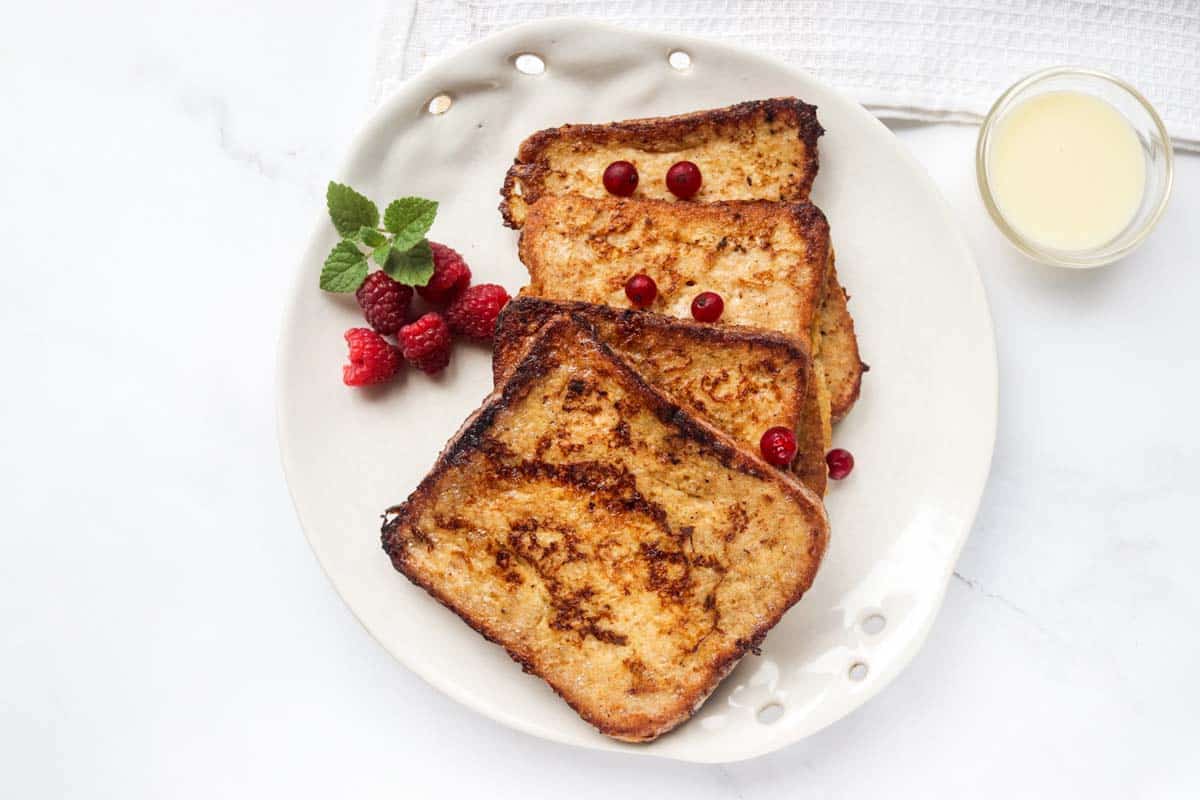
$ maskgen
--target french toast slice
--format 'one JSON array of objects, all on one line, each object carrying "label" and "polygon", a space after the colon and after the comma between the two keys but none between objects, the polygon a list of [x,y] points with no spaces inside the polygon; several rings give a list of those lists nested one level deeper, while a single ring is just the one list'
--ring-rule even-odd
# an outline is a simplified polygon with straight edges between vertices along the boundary
[{"label": "french toast slice", "polygon": [[572,193],[601,198],[607,195],[600,177],[611,162],[624,159],[636,164],[641,179],[633,197],[674,200],[664,183],[668,168],[682,159],[698,164],[704,181],[694,201],[752,200],[807,201],[818,167],[817,138],[824,133],[816,118],[816,108],[794,97],[745,102],[732,106],[667,117],[639,119],[596,125],[568,125],[539,131],[522,142],[502,188],[501,212],[507,225],[518,229],[524,222],[528,206],[543,196]]},{"label": "french toast slice", "polygon": [[[603,170],[614,160],[629,160],[637,166],[641,178],[633,198],[674,200],[665,186],[665,173],[677,160],[691,160],[699,166],[704,180],[695,201],[765,200],[787,202],[807,202],[819,165],[817,140],[823,133],[814,107],[792,96],[751,102],[675,116],[632,120],[598,125],[568,125],[539,131],[523,141],[501,189],[501,211],[505,224],[518,229],[524,224],[529,206],[544,196],[570,194],[601,198],[609,196],[602,183]],[[844,417],[857,399],[865,366],[861,362],[845,290],[837,283],[835,269],[820,308],[822,330],[827,332],[825,345],[814,352],[829,380],[828,397],[834,422]]]},{"label": "french toast slice", "polygon": [[826,547],[829,526],[820,500],[789,474],[771,467],[710,424],[676,405],[591,334],[583,320],[562,315],[546,325],[509,376],[457,432],[429,474],[404,503],[386,511],[381,540],[395,567],[488,639],[501,645],[527,672],[540,676],[584,718],[606,735],[628,741],[649,741],[687,719],[748,650],[752,650],[812,583]]},{"label": "french toast slice", "polygon": [[500,386],[543,326],[559,315],[570,314],[587,322],[595,336],[675,402],[704,417],[752,452],[757,450],[763,432],[780,425],[797,432],[798,448],[792,471],[818,496],[824,495],[827,480],[826,447],[816,395],[810,393],[810,357],[798,340],[761,329],[703,324],[648,312],[580,302],[561,302],[519,295],[505,307],[498,319],[493,340],[493,368],[495,384]]},{"label": "french toast slice", "polygon": [[544,197],[531,207],[519,241],[519,255],[531,277],[524,294],[552,299],[580,301],[629,307],[623,287],[630,276],[644,272],[657,283],[657,296],[649,310],[689,319],[691,302],[700,291],[715,291],[725,300],[721,322],[777,331],[807,343],[814,342],[830,253],[828,225],[821,211],[808,203],[791,204],[751,201],[704,204],[678,204],[654,200],[599,199],[569,195]]},{"label": "french toast slice", "polygon": [[831,422],[837,422],[846,416],[859,397],[863,373],[870,369],[861,360],[853,319],[847,308],[848,294],[838,280],[834,255],[831,249],[824,294],[818,316],[818,331],[816,339],[816,360],[820,362],[829,397]]}]

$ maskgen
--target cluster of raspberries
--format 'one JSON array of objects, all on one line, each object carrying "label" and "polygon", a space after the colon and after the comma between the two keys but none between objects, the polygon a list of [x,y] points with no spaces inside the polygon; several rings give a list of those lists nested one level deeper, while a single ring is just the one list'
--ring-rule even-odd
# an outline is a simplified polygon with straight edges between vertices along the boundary
[{"label": "cluster of raspberries", "polygon": [[[428,374],[435,374],[446,368],[450,359],[452,338],[456,335],[478,340],[491,340],[498,315],[510,298],[506,290],[497,284],[470,285],[471,271],[458,252],[439,243],[430,242],[434,263],[434,273],[426,285],[415,290],[428,304],[445,310],[429,312],[407,323],[414,290],[379,271],[371,273],[356,292],[356,298],[370,327],[349,329],[345,334],[349,350],[349,363],[343,367],[343,381],[348,387],[384,383],[396,376],[407,362]],[[395,335],[398,347],[383,337]]]}]

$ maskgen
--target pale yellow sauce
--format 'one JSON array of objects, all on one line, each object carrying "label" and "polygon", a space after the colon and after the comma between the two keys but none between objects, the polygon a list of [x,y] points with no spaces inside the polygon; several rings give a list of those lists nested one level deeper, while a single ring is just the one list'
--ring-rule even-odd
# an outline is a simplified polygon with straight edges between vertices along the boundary
[{"label": "pale yellow sauce", "polygon": [[1046,247],[1070,252],[1098,248],[1117,237],[1131,221],[1142,202],[1145,184],[1145,156],[1134,129],[1120,112],[1100,98],[1077,92],[1063,91],[1042,94],[1020,103],[1000,122],[991,145],[988,167],[989,181],[996,204],[1006,221],[1025,238]]}]

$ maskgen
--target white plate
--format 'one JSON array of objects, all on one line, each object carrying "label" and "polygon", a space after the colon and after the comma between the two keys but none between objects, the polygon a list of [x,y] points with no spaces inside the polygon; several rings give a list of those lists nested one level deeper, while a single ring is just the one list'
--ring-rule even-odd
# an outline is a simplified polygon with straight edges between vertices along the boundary
[{"label": "white plate", "polygon": [[[849,480],[832,484],[827,502],[832,526],[831,546],[813,588],[767,637],[761,657],[748,656],[689,723],[650,745],[626,746],[599,736],[547,688],[392,569],[379,544],[380,512],[408,495],[434,461],[441,447],[490,389],[490,356],[485,348],[457,347],[451,368],[437,381],[418,374],[375,392],[342,387],[343,330],[363,323],[352,298],[327,295],[316,288],[320,266],[336,237],[326,218],[319,219],[286,314],[279,355],[278,424],[284,467],[302,526],[335,587],[364,625],[396,658],[449,696],[506,725],[541,737],[584,746],[707,762],[734,761],[769,752],[817,731],[855,709],[897,676],[926,638],[973,519],[988,473],[997,415],[997,380],[993,333],[987,302],[969,249],[934,185],[888,130],[858,105],[801,73],[749,52],[682,37],[643,34],[580,21],[548,21],[505,31],[422,73],[381,107],[354,143],[339,178],[382,203],[409,193],[438,199],[443,204],[431,235],[463,252],[478,282],[499,282],[515,291],[527,281],[516,254],[516,234],[500,225],[498,188],[521,140],[536,129],[559,124],[671,114],[772,96],[795,95],[819,106],[821,163],[813,197],[830,219],[841,278],[850,291],[863,356],[871,365],[858,406],[835,433],[836,443],[853,451],[858,465]],[[543,75],[517,72],[513,56],[533,52],[546,60]],[[428,101],[445,92],[454,100],[446,114],[428,114]],[[674,49],[690,54],[691,67],[681,72],[667,63]],[[760,708],[781,704],[783,715],[771,724],[758,721]],[[862,622],[875,613],[887,620],[882,632],[867,633]]]}]

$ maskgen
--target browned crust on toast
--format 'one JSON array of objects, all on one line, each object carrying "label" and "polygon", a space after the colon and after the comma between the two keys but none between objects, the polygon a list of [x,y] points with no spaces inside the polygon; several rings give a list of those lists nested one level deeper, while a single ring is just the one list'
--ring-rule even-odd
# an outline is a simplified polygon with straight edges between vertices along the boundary
[{"label": "browned crust on toast", "polygon": [[870,369],[861,359],[853,319],[848,310],[849,295],[839,281],[836,270],[834,255],[831,250],[829,270],[826,277],[825,295],[818,316],[819,338],[819,357],[824,371],[826,384],[829,388],[831,417],[833,423],[842,420],[850,411],[860,395],[863,373]]},{"label": "browned crust on toast", "polygon": [[[788,474],[779,472],[743,449],[721,432],[671,402],[589,332],[586,320],[565,314],[548,323],[504,384],[493,392],[447,445],[430,473],[404,503],[386,511],[381,541],[395,568],[460,617],[488,640],[500,644],[526,672],[543,677],[572,708],[604,734],[628,741],[649,741],[687,719],[746,652],[755,649],[783,614],[811,585],[828,541],[828,522],[819,499]],[[803,537],[794,543],[809,555],[794,573],[795,585],[779,587],[783,601],[769,613],[757,614],[755,627],[714,651],[711,658],[679,681],[687,691],[675,691],[668,703],[654,711],[616,718],[589,704],[588,690],[576,681],[557,682],[544,675],[542,655],[465,610],[463,605],[410,563],[409,549],[434,546],[416,525],[426,508],[434,507],[439,483],[451,469],[468,469],[473,460],[493,457],[496,446],[504,444],[488,437],[499,416],[517,405],[562,364],[575,366],[581,363],[597,364],[611,387],[619,385],[625,398],[633,398],[676,436],[695,444],[696,452],[721,464],[723,468],[772,485],[790,500],[789,519],[797,512],[805,519],[794,528]],[[559,472],[569,485],[602,498],[606,486],[595,483],[594,470],[603,465],[584,463],[548,463],[538,460],[509,463],[506,469]],[[665,520],[663,508],[641,509],[655,519]],[[627,505],[646,502],[635,490],[634,499],[621,501]],[[608,643],[615,647],[623,644],[615,639]]]},{"label": "browned crust on toast", "polygon": [[[721,139],[738,141],[744,154],[753,144],[756,125],[783,126],[796,131],[795,141],[801,153],[777,191],[769,197],[753,192],[751,184],[745,197],[705,197],[703,186],[697,200],[764,199],[802,202],[808,198],[819,165],[817,140],[824,132],[817,119],[816,108],[794,97],[783,97],[739,103],[731,106],[665,117],[635,119],[605,124],[570,124],[538,131],[522,142],[512,166],[507,173],[501,190],[502,200],[500,210],[506,226],[520,228],[522,221],[512,208],[514,196],[519,197],[522,206],[536,202],[545,192],[545,182],[552,171],[548,151],[566,141],[574,153],[608,147],[628,151],[636,163],[636,153],[651,154],[671,153],[676,160],[685,160],[689,153]],[[642,175],[641,192],[645,190],[647,180],[656,186],[663,176]],[[599,173],[588,179],[599,181]]]},{"label": "browned crust on toast", "polygon": [[546,321],[560,314],[580,316],[593,326],[597,320],[615,325],[621,330],[642,332],[654,331],[691,338],[719,347],[739,343],[776,350],[781,354],[802,362],[809,357],[803,342],[773,331],[734,325],[719,326],[694,322],[647,311],[582,302],[554,300],[526,295],[519,295],[511,300],[499,314],[494,342],[493,378],[498,386],[520,356],[524,338],[533,335]]},{"label": "browned crust on toast", "polygon": [[828,412],[822,405],[822,392],[824,380],[819,369],[814,369],[801,405],[801,414],[796,426],[797,454],[792,466],[792,471],[801,482],[820,496],[824,496],[828,487],[828,469],[825,457],[831,443]]},{"label": "browned crust on toast", "polygon": [[[826,448],[821,417],[809,364],[811,360],[802,342],[775,332],[741,326],[704,324],[645,311],[580,302],[558,301],[522,295],[509,302],[499,316],[493,341],[493,375],[495,386],[501,385],[520,359],[543,325],[558,315],[573,314],[587,321],[597,337],[621,356],[628,359],[631,347],[645,348],[647,341],[667,351],[673,343],[693,347],[711,347],[748,360],[756,360],[756,354],[800,366],[801,374],[797,397],[784,401],[780,414],[787,420],[783,423],[797,432],[798,448],[792,471],[816,494],[823,495],[827,486]],[[661,383],[657,387],[697,414],[705,416],[736,438],[735,431],[720,424],[710,408],[696,408]],[[638,364],[656,358],[654,353],[642,352]],[[759,445],[756,440],[741,443],[752,451]]]}]

